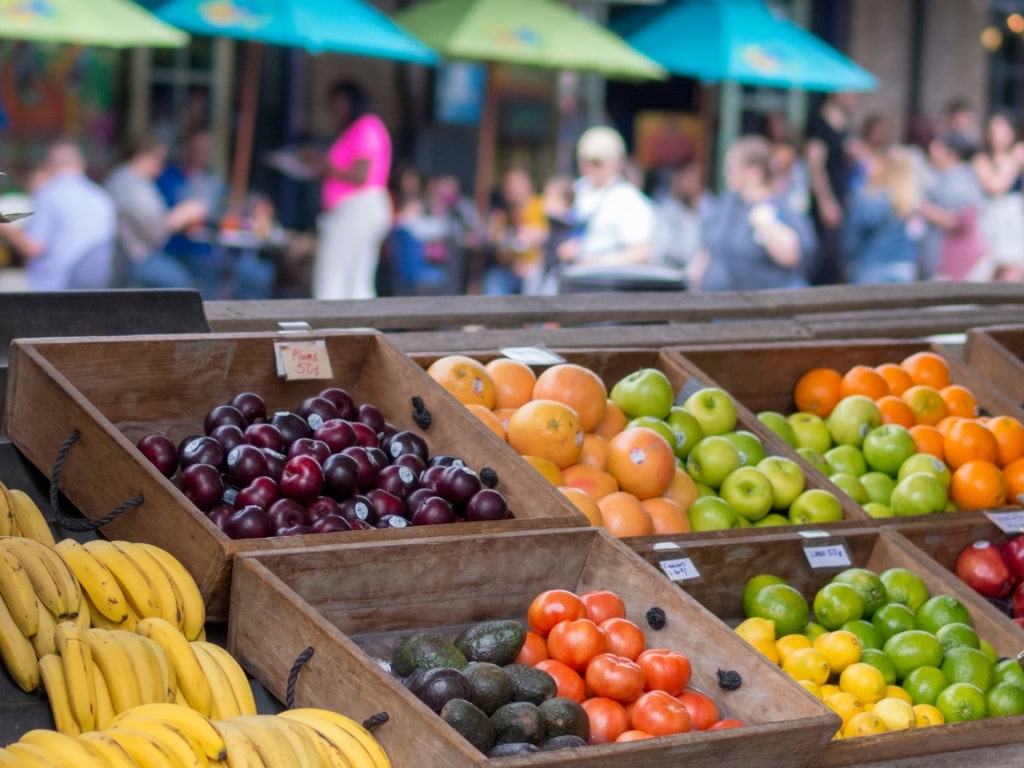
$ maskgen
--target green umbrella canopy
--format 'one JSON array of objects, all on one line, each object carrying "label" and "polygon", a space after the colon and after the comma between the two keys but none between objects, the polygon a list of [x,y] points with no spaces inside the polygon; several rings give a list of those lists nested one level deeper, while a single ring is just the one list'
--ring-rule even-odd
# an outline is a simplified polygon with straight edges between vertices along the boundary
[{"label": "green umbrella canopy", "polygon": [[143,47],[179,47],[187,43],[188,35],[158,19],[150,13],[129,0],[0,0],[0,38],[118,48]]},{"label": "green umbrella canopy", "polygon": [[560,69],[595,71],[605,75],[629,78],[662,78],[666,73],[658,64],[634,50],[618,36],[553,0],[425,0],[393,16],[397,23],[448,58],[524,65]]}]

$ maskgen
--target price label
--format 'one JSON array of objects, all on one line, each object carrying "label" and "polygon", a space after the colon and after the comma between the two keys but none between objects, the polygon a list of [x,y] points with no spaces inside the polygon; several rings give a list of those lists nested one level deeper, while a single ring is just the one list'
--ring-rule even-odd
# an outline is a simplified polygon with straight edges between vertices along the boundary
[{"label": "price label", "polygon": [[690,396],[704,389],[708,388],[708,385],[703,382],[696,376],[690,376],[684,383],[675,396],[674,401],[674,405],[683,405]]},{"label": "price label", "polygon": [[852,564],[846,548],[843,544],[824,544],[804,547],[805,555],[812,569],[848,568]]},{"label": "price label", "polygon": [[278,374],[287,380],[304,380],[333,379],[333,374],[325,342],[321,339],[311,341],[275,342],[275,352],[277,359]]},{"label": "price label", "polygon": [[1016,511],[1012,512],[991,512],[985,513],[990,520],[1005,533],[1017,533],[1024,532],[1024,511]]},{"label": "price label", "polygon": [[544,347],[534,346],[510,346],[501,349],[502,354],[506,357],[528,365],[552,365],[566,363],[566,359]]},{"label": "price label", "polygon": [[668,578],[674,582],[691,581],[700,578],[699,572],[690,558],[677,558],[679,559],[666,560],[660,561],[659,565]]}]

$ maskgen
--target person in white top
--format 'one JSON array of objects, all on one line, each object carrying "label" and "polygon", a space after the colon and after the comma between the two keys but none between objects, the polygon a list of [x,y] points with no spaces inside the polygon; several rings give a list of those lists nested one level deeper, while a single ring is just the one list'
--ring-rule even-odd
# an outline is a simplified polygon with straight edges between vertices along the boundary
[{"label": "person in white top", "polygon": [[638,188],[623,177],[625,158],[625,143],[617,131],[607,127],[595,127],[585,131],[577,143],[577,156],[582,177],[576,182],[573,216],[576,228],[574,235],[559,247],[558,256],[562,261],[574,265],[601,266],[651,264],[655,217],[651,202]]}]

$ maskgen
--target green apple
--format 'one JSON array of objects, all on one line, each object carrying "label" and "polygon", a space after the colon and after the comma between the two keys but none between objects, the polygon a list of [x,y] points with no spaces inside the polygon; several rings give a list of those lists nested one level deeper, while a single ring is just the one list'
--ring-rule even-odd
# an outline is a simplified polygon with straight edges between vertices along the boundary
[{"label": "green apple", "polygon": [[726,433],[722,435],[734,445],[740,453],[742,466],[755,467],[765,456],[765,451],[758,437],[750,432],[743,429]]},{"label": "green apple", "polygon": [[829,476],[830,481],[857,503],[862,504],[867,503],[869,499],[867,492],[860,480],[856,475],[848,472],[838,472]]},{"label": "green apple", "polygon": [[753,527],[753,522],[746,518],[742,516],[737,514],[737,522],[735,527],[738,529],[747,528]]},{"label": "green apple", "polygon": [[873,502],[869,502],[862,507],[866,513],[873,518],[889,518],[894,516],[890,507],[884,504]]},{"label": "green apple", "polygon": [[860,448],[869,432],[882,424],[881,412],[873,400],[863,395],[851,395],[840,400],[826,420],[827,427],[834,443],[850,445]]},{"label": "green apple", "polygon": [[668,415],[674,401],[674,390],[666,375],[660,370],[653,368],[643,368],[627,375],[618,381],[612,388],[608,397],[619,406],[628,418],[634,418],[638,416],[651,416],[662,419]]},{"label": "green apple", "polygon": [[675,442],[671,443],[674,447],[674,452],[678,459],[685,459],[694,446],[705,436],[699,422],[693,415],[680,406],[673,406],[665,420],[676,436]]},{"label": "green apple", "polygon": [[722,530],[736,528],[738,521],[738,515],[726,501],[716,496],[698,497],[686,511],[692,531],[701,531]]},{"label": "green apple", "polygon": [[823,489],[808,489],[803,492],[793,503],[790,507],[789,516],[790,521],[795,524],[815,524],[841,521],[843,517],[843,510],[839,499],[832,493]]},{"label": "green apple", "polygon": [[769,514],[753,523],[753,527],[768,527],[784,525],[790,525],[791,521],[786,517],[778,513],[769,513]]},{"label": "green apple", "polygon": [[671,447],[676,445],[676,434],[665,421],[651,416],[641,416],[632,419],[627,422],[626,428],[643,427],[651,430],[661,435]]},{"label": "green apple", "polygon": [[768,478],[757,468],[749,466],[743,466],[731,473],[724,481],[720,489],[720,496],[732,506],[736,513],[742,518],[754,521],[768,514],[772,507],[774,498],[772,485]]},{"label": "green apple", "polygon": [[694,481],[718,489],[726,477],[741,466],[742,462],[739,452],[731,442],[722,436],[712,435],[701,440],[691,451],[686,460],[686,470]]},{"label": "green apple", "polygon": [[801,447],[797,449],[798,455],[827,477],[831,472],[831,468],[828,463],[823,454],[811,448]]},{"label": "green apple", "polygon": [[864,458],[871,469],[882,472],[895,477],[904,461],[918,452],[914,438],[905,427],[895,424],[884,424],[871,430],[865,438],[862,448]]},{"label": "green apple", "polygon": [[698,497],[711,496],[717,496],[715,489],[703,483],[695,482],[696,487],[698,492]]},{"label": "green apple", "polygon": [[868,501],[888,506],[892,491],[895,488],[896,482],[891,476],[882,472],[874,471],[870,471],[860,476],[860,480],[866,491],[868,496]]},{"label": "green apple", "polygon": [[931,474],[940,482],[947,491],[951,486],[952,474],[945,462],[929,454],[918,453],[905,460],[899,469],[896,478],[898,482],[912,474],[921,473]]},{"label": "green apple", "polygon": [[830,470],[830,474],[839,473],[848,473],[858,477],[868,471],[867,461],[859,448],[851,445],[838,445],[824,453],[824,457],[828,463]]},{"label": "green apple", "polygon": [[789,416],[787,420],[794,430],[798,448],[808,448],[823,454],[833,446],[833,442],[827,426],[824,420],[815,414],[803,412],[797,412]]},{"label": "green apple", "polygon": [[777,510],[788,509],[791,504],[805,489],[805,477],[802,469],[797,463],[787,458],[778,456],[768,456],[758,463],[757,467],[768,479],[772,486],[773,492],[773,508]]},{"label": "green apple", "polygon": [[757,419],[793,448],[799,447],[795,432],[792,426],[783,414],[775,411],[762,411],[756,414]]},{"label": "green apple", "polygon": [[959,510],[955,503],[952,499],[948,499],[944,508],[942,511],[945,512],[955,512],[959,511]]},{"label": "green apple", "polygon": [[737,414],[735,403],[730,395],[720,388],[706,388],[698,391],[689,396],[684,403],[683,407],[697,418],[704,435],[721,435],[734,429],[736,424]]},{"label": "green apple", "polygon": [[889,506],[896,517],[923,515],[944,511],[947,500],[947,493],[942,484],[934,475],[922,472],[908,475],[898,482],[892,493]]}]

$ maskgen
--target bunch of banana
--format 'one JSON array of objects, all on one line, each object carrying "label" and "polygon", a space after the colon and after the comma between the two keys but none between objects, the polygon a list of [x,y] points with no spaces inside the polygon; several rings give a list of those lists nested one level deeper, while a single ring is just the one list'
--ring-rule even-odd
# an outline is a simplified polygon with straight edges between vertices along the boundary
[{"label": "bunch of banana", "polygon": [[0,536],[21,536],[33,539],[52,547],[55,543],[52,531],[35,502],[24,491],[9,488],[0,481]]},{"label": "bunch of banana", "polygon": [[[343,768],[347,765],[353,768],[391,768],[391,762],[386,752],[374,736],[363,725],[340,713],[318,708],[301,708],[283,711],[278,717],[300,723],[310,734],[315,734],[314,743],[323,758],[323,765],[333,768]],[[339,752],[342,760],[335,759]],[[265,768],[271,768],[271,764],[267,763]]]}]

